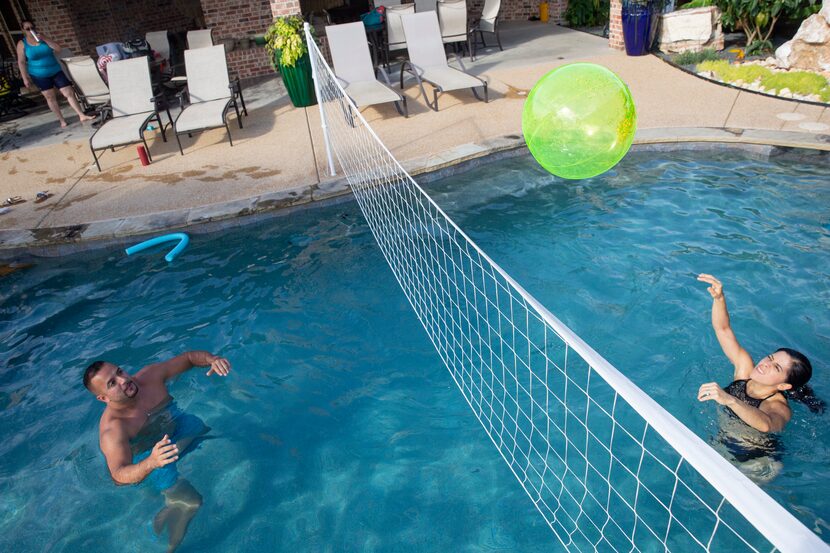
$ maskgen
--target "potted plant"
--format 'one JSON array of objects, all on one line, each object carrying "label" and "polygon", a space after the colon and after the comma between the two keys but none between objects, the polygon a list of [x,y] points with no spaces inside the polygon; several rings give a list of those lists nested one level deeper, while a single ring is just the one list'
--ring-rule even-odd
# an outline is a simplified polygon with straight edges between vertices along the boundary
[{"label": "potted plant", "polygon": [[276,19],[268,29],[265,35],[265,46],[274,67],[280,72],[292,103],[297,107],[303,107],[312,105],[316,103],[312,74],[312,70],[303,28],[303,19],[298,16],[289,16]]},{"label": "potted plant", "polygon": [[622,24],[626,53],[630,56],[636,56],[645,55],[650,50],[655,28],[652,22],[656,23],[656,15],[662,3],[654,0],[622,0]]}]

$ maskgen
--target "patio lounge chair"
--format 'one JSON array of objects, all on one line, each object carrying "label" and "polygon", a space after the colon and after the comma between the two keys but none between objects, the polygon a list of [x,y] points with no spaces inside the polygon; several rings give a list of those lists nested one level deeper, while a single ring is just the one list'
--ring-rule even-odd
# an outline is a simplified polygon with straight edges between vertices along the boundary
[{"label": "patio lounge chair", "polygon": [[386,84],[377,81],[371,60],[365,28],[362,22],[351,23],[325,27],[336,76],[343,86],[346,93],[358,107],[362,107],[382,103],[394,102],[399,113],[408,117],[405,97],[392,89],[388,75],[382,67],[376,68],[381,72]]},{"label": "patio lounge chair", "polygon": [[[157,110],[152,90],[148,61],[146,57],[140,57],[108,63],[110,91],[113,118],[106,121],[90,138],[90,146],[97,168],[101,170],[96,151],[142,142],[147,152],[148,158],[152,159],[144,135],[147,124],[155,118],[162,133],[162,138],[166,143],[166,137],[161,118]],[[168,110],[168,120],[170,115]]]},{"label": "patio lounge chair", "polygon": [[208,48],[213,46],[212,31],[211,29],[204,30],[187,31],[187,39],[188,49],[194,50],[192,49]]},{"label": "patio lounge chair", "polygon": [[486,47],[483,32],[491,33],[495,35],[500,51],[504,51],[500,41],[499,30],[499,20],[501,0],[485,0],[481,16],[472,26],[470,31],[472,48],[471,58],[475,60],[475,52],[477,45],[476,33],[477,33],[483,47]]},{"label": "patio lounge chair", "polygon": [[[436,12],[425,12],[404,16],[402,20],[409,53],[409,61],[404,61],[401,67],[400,85],[403,90],[405,71],[415,77],[427,104],[438,112],[438,97],[439,93],[467,88],[470,88],[477,99],[488,102],[488,93],[487,82],[466,72],[461,58],[454,54],[450,54],[461,66],[460,70],[449,66],[440,32]],[[433,101],[430,102],[423,85],[424,80],[433,86]],[[477,87],[483,87],[484,99],[479,96]]]},{"label": "patio lounge chair", "polygon": [[386,38],[384,56],[385,66],[389,68],[389,55],[391,51],[406,49],[406,39],[403,30],[401,19],[404,15],[415,14],[415,8],[414,4],[402,4],[394,6],[387,6],[386,13]]},{"label": "patio lounge chair", "polygon": [[444,44],[452,44],[456,47],[460,42],[463,50],[465,46],[470,53],[469,28],[467,24],[467,9],[466,0],[439,0],[437,7],[437,11],[442,38]]},{"label": "patio lounge chair", "polygon": [[95,61],[89,56],[77,56],[63,60],[69,79],[73,82],[75,93],[81,105],[85,111],[93,109],[101,115],[101,123],[111,113],[110,102],[110,91],[97,68]]},{"label": "patio lounge chair", "polygon": [[233,143],[226,116],[229,108],[233,104],[240,130],[243,126],[233,89],[229,79],[224,46],[218,45],[207,48],[193,49],[185,51],[185,64],[188,77],[188,93],[191,103],[184,107],[174,123],[174,130],[181,154],[183,153],[179,135],[225,126],[231,147]]}]

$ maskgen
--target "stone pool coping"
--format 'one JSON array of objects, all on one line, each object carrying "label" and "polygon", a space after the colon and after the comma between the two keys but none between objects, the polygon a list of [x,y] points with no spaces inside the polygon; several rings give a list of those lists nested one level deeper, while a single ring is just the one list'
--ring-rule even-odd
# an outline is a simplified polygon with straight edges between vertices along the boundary
[{"label": "stone pool coping", "polygon": [[[220,203],[120,218],[85,222],[49,228],[0,230],[0,260],[11,260],[23,257],[55,257],[85,250],[105,248],[128,243],[143,235],[186,228],[192,233],[200,234],[256,222],[267,216],[284,215],[300,209],[350,200],[351,193],[345,178],[339,177],[313,184]],[[720,145],[761,148],[758,153],[769,156],[777,150],[802,149],[830,153],[830,135],[799,132],[745,129],[682,127],[641,129],[636,135],[633,148],[662,150],[708,148]],[[437,155],[430,155],[403,163],[404,168],[420,182],[428,182],[466,171],[483,163],[523,154],[526,150],[522,136],[513,134],[481,142],[461,145]]]}]

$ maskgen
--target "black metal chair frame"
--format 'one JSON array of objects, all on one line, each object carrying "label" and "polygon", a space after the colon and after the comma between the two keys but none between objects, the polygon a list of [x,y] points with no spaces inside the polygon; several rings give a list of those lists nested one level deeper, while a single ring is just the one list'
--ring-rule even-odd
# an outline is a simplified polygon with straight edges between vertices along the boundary
[{"label": "black metal chair frame", "polygon": [[[148,160],[152,162],[151,154],[144,134],[147,124],[154,119],[158,122],[160,130],[162,134],[163,141],[167,142],[165,130],[165,126],[161,120],[159,110],[156,109],[148,115],[140,127],[138,139],[127,143],[108,146],[104,148],[99,148],[98,151],[103,151],[107,149],[114,151],[116,146],[125,146],[142,142],[148,157]],[[101,169],[98,156],[96,154],[96,150],[92,145],[93,137],[103,128],[103,124],[89,139],[90,148],[99,172],[101,172]],[[165,108],[168,118],[168,124],[172,125],[172,118],[168,108]],[[153,102],[157,99],[153,97]]]},{"label": "black metal chair frame", "polygon": [[[400,80],[400,87],[403,92],[404,88],[404,72],[414,75],[425,101],[429,107],[435,111],[439,111],[438,104],[438,95],[445,92],[438,84],[427,81],[433,88],[433,102],[430,101],[423,85],[424,80],[420,77],[423,70],[409,60],[405,60],[401,65]],[[470,87],[477,100],[489,103],[488,83],[484,80],[474,75],[469,75],[480,81],[483,88],[484,98],[481,97],[475,87]],[[457,59],[461,67],[463,72],[468,74],[461,58],[455,54],[450,54],[448,58],[448,63],[453,58]]]},{"label": "black metal chair frame", "polygon": [[186,108],[183,97],[187,94],[187,88],[181,91],[176,95],[179,97],[181,110],[173,124],[173,129],[181,155],[184,155],[179,136],[185,134],[192,138],[193,133],[224,127],[228,135],[230,146],[233,147],[232,137],[227,119],[228,108],[233,105],[236,115],[239,128],[243,128],[242,120],[236,98],[237,92],[239,96],[242,104],[242,113],[248,117],[241,91],[238,77],[235,81],[229,84],[229,88],[231,95],[226,104],[223,111],[223,125],[218,125],[190,131],[179,132],[176,124]]},{"label": "black metal chair frame", "polygon": [[475,37],[477,32],[480,40],[483,48],[487,47],[484,37],[485,32],[490,33],[495,35],[500,52],[504,50],[503,49],[500,39],[499,29],[500,25],[500,13],[496,18],[494,24],[494,31],[485,31],[477,27],[479,26],[480,19],[475,21],[471,27],[470,33],[472,49],[471,60],[475,60],[475,56],[478,43],[478,39]]}]

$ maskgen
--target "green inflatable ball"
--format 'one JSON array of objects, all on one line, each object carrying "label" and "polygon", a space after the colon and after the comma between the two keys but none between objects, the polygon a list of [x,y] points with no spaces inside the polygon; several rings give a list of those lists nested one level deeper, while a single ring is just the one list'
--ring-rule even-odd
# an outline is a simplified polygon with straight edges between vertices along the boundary
[{"label": "green inflatable ball", "polygon": [[586,179],[600,174],[610,169],[622,159],[631,146],[636,129],[636,111],[630,91],[624,82],[614,73],[602,66],[588,63],[575,63],[558,67],[541,78],[532,89],[524,106],[522,118],[522,129],[527,146],[538,163],[553,175],[568,179]]}]

